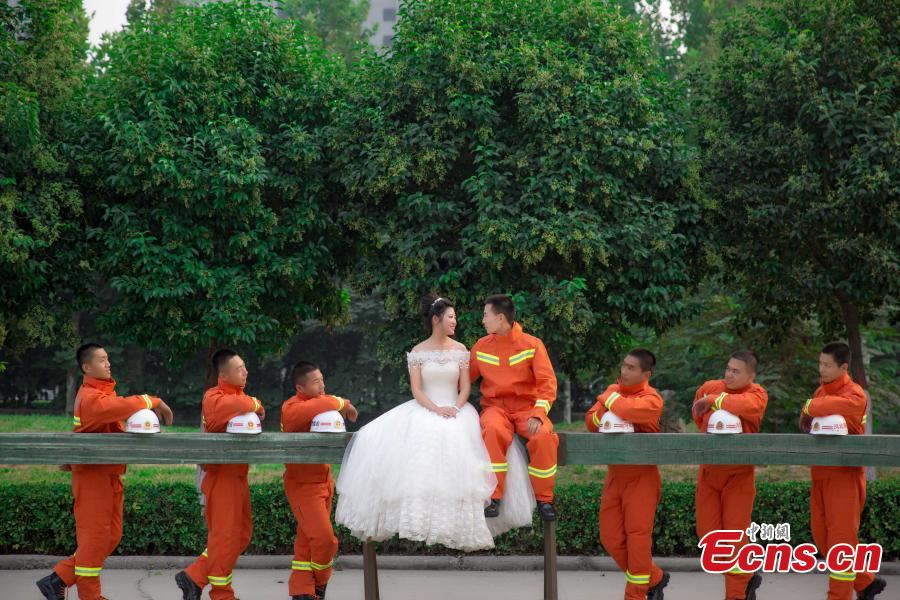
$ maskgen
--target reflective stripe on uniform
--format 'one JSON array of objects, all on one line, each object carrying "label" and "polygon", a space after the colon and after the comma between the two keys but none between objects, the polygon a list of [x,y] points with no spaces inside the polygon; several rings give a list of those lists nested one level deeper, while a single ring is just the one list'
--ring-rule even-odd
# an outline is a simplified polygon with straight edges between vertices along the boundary
[{"label": "reflective stripe on uniform", "polygon": [[484,352],[476,351],[476,358],[479,362],[483,362],[495,366],[500,366],[500,360],[499,356],[489,354]]},{"label": "reflective stripe on uniform", "polygon": [[496,473],[499,472],[504,472],[504,473],[508,471],[508,462],[503,462],[501,463],[491,463],[492,470]]},{"label": "reflective stripe on uniform", "polygon": [[650,579],[650,574],[634,574],[627,571],[625,573],[626,580],[630,583],[638,585],[649,585]]},{"label": "reflective stripe on uniform", "polygon": [[211,585],[221,587],[230,585],[233,579],[233,574],[229,573],[228,575],[224,576],[217,576],[209,575],[207,576],[208,580]]},{"label": "reflective stripe on uniform", "polygon": [[617,392],[613,392],[606,400],[604,404],[607,409],[610,409],[613,404],[621,395]]},{"label": "reflective stripe on uniform", "polygon": [[544,409],[546,413],[549,413],[551,406],[550,402],[548,400],[540,399],[535,402],[535,408],[540,408]]},{"label": "reflective stripe on uniform", "polygon": [[851,582],[855,581],[857,575],[853,572],[830,572],[829,577],[834,580]]},{"label": "reflective stripe on uniform", "polygon": [[208,559],[208,548],[205,548],[201,554],[202,557],[207,557]]},{"label": "reflective stripe on uniform", "polygon": [[144,394],[140,397],[145,401],[146,407],[147,409],[151,409],[153,408],[151,399],[148,395]]},{"label": "reflective stripe on uniform", "polygon": [[294,560],[296,561],[292,561],[292,570],[299,571],[311,571],[311,563],[307,561],[298,561]]},{"label": "reflective stripe on uniform", "polygon": [[722,406],[722,403],[727,395],[727,393],[723,392],[715,399],[714,404],[714,408],[717,410],[721,410]]},{"label": "reflective stripe on uniform", "polygon": [[808,399],[804,405],[803,409],[803,413],[810,415],[809,408],[812,401],[812,399]]},{"label": "reflective stripe on uniform", "polygon": [[103,567],[81,567],[76,565],[74,568],[75,574],[78,577],[98,577]]},{"label": "reflective stripe on uniform", "polygon": [[535,349],[529,349],[510,356],[509,361],[509,365],[512,366],[533,358],[535,355]]},{"label": "reflective stripe on uniform", "polygon": [[314,570],[326,570],[332,567],[333,565],[333,560],[326,564],[319,564],[312,561],[309,563]]},{"label": "reflective stripe on uniform", "polygon": [[592,421],[594,424],[598,429],[601,427],[601,422],[597,412],[594,412],[592,416]]},{"label": "reflective stripe on uniform", "polygon": [[547,469],[538,469],[534,467],[529,466],[528,471],[530,475],[539,478],[549,478],[553,476],[557,473],[557,465],[553,465],[553,466]]}]

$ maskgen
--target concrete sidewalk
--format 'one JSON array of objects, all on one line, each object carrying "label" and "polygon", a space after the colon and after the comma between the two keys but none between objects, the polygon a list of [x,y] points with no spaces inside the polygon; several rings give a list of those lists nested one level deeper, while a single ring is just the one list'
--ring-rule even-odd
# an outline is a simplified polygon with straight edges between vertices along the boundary
[{"label": "concrete sidewalk", "polygon": [[[379,573],[381,596],[386,600],[542,600],[542,574],[534,571],[504,572],[471,571],[465,572],[406,570],[384,570]],[[175,570],[153,570],[105,569],[103,573],[103,594],[111,600],[180,600],[181,594],[174,582]],[[559,573],[559,596],[561,600],[619,600],[623,597],[624,579],[619,572],[566,571]],[[764,575],[764,582],[758,593],[759,600],[824,600],[828,576],[816,575]],[[286,581],[290,570],[242,569],[234,572],[234,586],[238,597],[244,600],[288,600]],[[672,573],[671,581],[665,592],[665,600],[720,600],[723,596],[722,577],[690,572]],[[34,582],[48,572],[44,570],[0,570],[0,594],[4,599],[27,600],[42,600]],[[328,600],[363,600],[363,575],[361,570],[351,569],[335,573],[328,590]],[[900,597],[900,576],[885,576],[889,586],[877,600],[888,600]],[[69,593],[69,600],[79,598],[74,588]]]}]

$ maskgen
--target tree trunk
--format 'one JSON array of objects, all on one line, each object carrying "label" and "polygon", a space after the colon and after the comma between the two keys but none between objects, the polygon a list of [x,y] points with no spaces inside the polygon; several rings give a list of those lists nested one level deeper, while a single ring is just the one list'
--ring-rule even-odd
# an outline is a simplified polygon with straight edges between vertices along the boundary
[{"label": "tree trunk", "polygon": [[563,392],[564,390],[564,420],[567,424],[572,422],[572,391],[571,380],[566,376],[564,383]]},{"label": "tree trunk", "polygon": [[207,367],[205,379],[205,390],[214,387],[217,383],[217,375],[213,364],[212,363],[212,358],[217,349],[217,343],[215,340],[211,340],[208,348],[207,359]]},{"label": "tree trunk", "polygon": [[[80,373],[80,366],[70,366],[66,371],[66,403],[65,412],[67,416],[72,416],[74,413],[75,399],[77,391],[77,377]],[[77,338],[79,336],[81,312],[74,312],[71,317],[72,327]]]},{"label": "tree trunk", "polygon": [[[851,353],[850,374],[854,382],[861,386],[866,392],[867,400],[865,434],[872,434],[872,425],[873,421],[871,396],[868,391],[868,383],[866,375],[858,310],[855,304],[844,291],[838,290],[835,293],[840,304],[847,333]],[[870,482],[875,479],[874,467],[866,467],[867,478]]]}]

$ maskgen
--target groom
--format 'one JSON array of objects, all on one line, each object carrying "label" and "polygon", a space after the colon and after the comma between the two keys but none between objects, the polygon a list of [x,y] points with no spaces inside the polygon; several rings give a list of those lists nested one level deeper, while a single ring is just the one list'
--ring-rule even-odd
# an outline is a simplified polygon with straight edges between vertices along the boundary
[{"label": "groom", "polygon": [[557,462],[558,436],[554,433],[552,423],[547,416],[556,397],[557,380],[546,349],[540,339],[525,333],[515,319],[516,314],[513,302],[508,296],[499,294],[489,297],[485,302],[483,324],[488,335],[480,339],[471,349],[470,374],[473,383],[481,376],[482,433],[498,482],[490,504],[485,509],[485,517],[498,517],[508,466],[506,455],[515,433],[527,438],[527,446],[530,456],[529,473],[541,518],[545,521],[555,521],[556,513],[552,503]]}]

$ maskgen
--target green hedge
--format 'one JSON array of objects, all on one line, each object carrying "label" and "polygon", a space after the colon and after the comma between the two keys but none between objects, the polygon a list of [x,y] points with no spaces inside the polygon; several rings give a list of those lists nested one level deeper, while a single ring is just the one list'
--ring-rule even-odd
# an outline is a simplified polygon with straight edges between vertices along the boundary
[{"label": "green hedge", "polygon": [[[124,536],[116,554],[131,555],[195,555],[205,546],[205,531],[193,485],[181,483],[126,483]],[[34,553],[65,555],[75,549],[74,523],[70,487],[64,484],[23,484],[0,485],[0,554]],[[559,553],[566,555],[603,555],[598,540],[599,487],[593,484],[574,484],[557,489]],[[697,554],[694,526],[694,487],[692,483],[665,482],[654,534],[655,555],[688,556]],[[251,485],[255,532],[249,554],[291,554],[295,524],[286,502],[280,482]],[[882,543],[886,560],[900,559],[900,480],[879,480],[869,485],[861,532],[861,540]],[[808,482],[782,482],[778,483],[759,483],[754,521],[771,523],[790,522],[794,542],[810,541],[808,494]],[[539,554],[542,547],[541,528],[517,530],[498,538],[494,554]],[[454,551],[395,539],[381,544],[381,552],[400,554],[446,554]],[[360,553],[361,545],[345,530],[339,527],[342,553]]]}]

